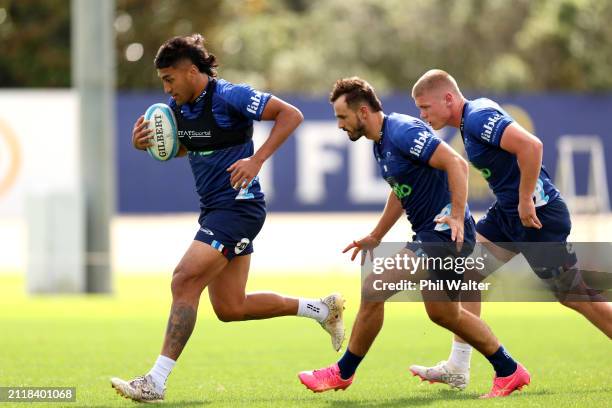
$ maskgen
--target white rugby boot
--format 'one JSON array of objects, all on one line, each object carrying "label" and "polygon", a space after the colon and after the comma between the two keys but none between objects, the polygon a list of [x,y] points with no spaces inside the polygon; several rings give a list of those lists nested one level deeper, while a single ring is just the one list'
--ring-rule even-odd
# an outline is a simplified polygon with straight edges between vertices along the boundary
[{"label": "white rugby boot", "polygon": [[150,375],[136,377],[129,382],[115,377],[111,379],[111,384],[118,394],[133,401],[150,403],[155,402],[160,402],[164,400],[165,388],[160,392],[156,391],[156,388],[152,378]]},{"label": "white rugby boot", "polygon": [[320,324],[323,329],[330,334],[332,345],[335,351],[339,351],[344,341],[345,335],[345,329],[343,319],[343,312],[345,308],[344,305],[345,301],[339,293],[329,294],[327,297],[321,299],[322,302],[327,305],[329,312],[328,317],[322,322]]},{"label": "white rugby boot", "polygon": [[430,383],[442,383],[447,384],[453,388],[461,390],[465,389],[469,383],[469,369],[464,371],[456,369],[450,365],[447,361],[441,361],[436,366],[428,367],[417,365],[412,365],[409,369],[413,375],[420,377],[422,381],[427,381]]}]

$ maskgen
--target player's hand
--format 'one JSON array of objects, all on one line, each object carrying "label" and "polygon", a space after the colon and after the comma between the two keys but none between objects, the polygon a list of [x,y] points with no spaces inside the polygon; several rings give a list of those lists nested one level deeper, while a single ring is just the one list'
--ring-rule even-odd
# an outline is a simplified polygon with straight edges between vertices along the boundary
[{"label": "player's hand", "polygon": [[541,229],[542,225],[536,214],[535,204],[531,198],[527,199],[519,200],[518,211],[521,222],[524,227],[528,228],[532,228]]},{"label": "player's hand", "polygon": [[145,150],[149,147],[153,145],[152,141],[153,137],[153,130],[148,128],[148,123],[150,122],[144,120],[144,116],[140,116],[134,125],[132,133],[132,141],[133,147],[139,150]]},{"label": "player's hand", "polygon": [[253,157],[249,157],[237,161],[226,170],[231,173],[230,180],[231,187],[237,190],[242,188],[246,188],[253,179],[259,172],[264,162]]},{"label": "player's hand", "polygon": [[370,255],[370,258],[373,262],[373,249],[381,244],[381,240],[369,234],[365,237],[361,239],[356,241],[352,241],[349,245],[348,244],[342,252],[345,253],[353,249],[351,256],[351,262],[355,259],[360,252],[362,253],[361,260],[361,265],[365,264],[366,255],[369,251]]},{"label": "player's hand", "polygon": [[447,215],[433,219],[438,224],[446,224],[450,227],[451,233],[451,237],[452,241],[456,242],[456,247],[457,251],[461,251],[462,246],[464,241],[464,221],[463,217],[455,217],[448,215]]}]

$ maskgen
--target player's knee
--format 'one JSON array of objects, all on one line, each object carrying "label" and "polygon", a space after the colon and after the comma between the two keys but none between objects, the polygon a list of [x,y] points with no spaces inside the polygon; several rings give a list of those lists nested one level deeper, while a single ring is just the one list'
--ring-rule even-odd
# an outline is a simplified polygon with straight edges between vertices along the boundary
[{"label": "player's knee", "polygon": [[440,308],[431,308],[427,310],[427,312],[429,317],[431,321],[440,326],[447,328],[452,327],[458,320],[458,314],[451,311]]},{"label": "player's knee", "polygon": [[172,298],[175,299],[179,299],[184,298],[188,291],[186,289],[186,284],[184,280],[183,279],[174,277],[172,280],[171,284],[171,288]]},{"label": "player's knee", "polygon": [[174,299],[178,298],[182,298],[196,294],[200,294],[202,289],[198,288],[198,283],[193,274],[189,274],[188,271],[179,265],[175,269],[172,279],[171,284],[171,289],[172,295]]},{"label": "player's knee", "polygon": [[382,312],[380,311],[384,312],[384,302],[372,302],[362,301],[360,307],[360,312],[363,313],[369,313],[374,314]]}]

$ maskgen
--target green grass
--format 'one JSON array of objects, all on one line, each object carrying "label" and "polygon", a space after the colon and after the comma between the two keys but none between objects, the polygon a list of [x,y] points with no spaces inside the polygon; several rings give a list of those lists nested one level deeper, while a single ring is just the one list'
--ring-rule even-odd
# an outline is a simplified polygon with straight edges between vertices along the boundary
[{"label": "green grass", "polygon": [[[472,363],[472,383],[465,392],[455,392],[441,385],[422,384],[406,372],[411,363],[431,364],[447,357],[451,335],[428,321],[421,304],[392,303],[387,305],[385,327],[360,368],[355,383],[345,392],[312,394],[297,381],[296,373],[301,370],[323,367],[340,357],[331,348],[329,337],[311,320],[291,317],[243,323],[221,323],[215,319],[207,300],[204,296],[195,332],[169,380],[165,406],[186,407],[194,406],[325,407],[475,406],[594,407],[610,406],[612,399],[612,343],[580,316],[555,304],[484,304],[484,317],[513,355],[522,361],[532,373],[532,385],[506,399],[481,401],[476,397],[490,388],[492,371],[484,358],[475,354]],[[35,406],[84,406],[93,407],[134,406],[131,402],[118,397],[108,384],[110,376],[131,377],[148,371],[159,352],[169,306],[169,276],[120,276],[116,282],[116,293],[111,296],[92,296],[30,297],[24,294],[24,281],[18,276],[0,276],[0,386],[77,386],[77,402],[70,404],[39,404]],[[359,277],[331,275],[289,275],[285,276],[252,276],[249,290],[268,289],[298,296],[319,296],[334,290],[341,290],[347,298],[347,327],[349,331],[358,305]]]}]

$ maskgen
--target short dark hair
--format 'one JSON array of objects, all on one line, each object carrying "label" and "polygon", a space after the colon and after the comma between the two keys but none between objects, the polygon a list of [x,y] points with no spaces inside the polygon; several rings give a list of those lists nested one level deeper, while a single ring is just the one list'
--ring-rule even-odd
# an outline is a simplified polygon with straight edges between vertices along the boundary
[{"label": "short dark hair", "polygon": [[182,60],[189,60],[197,67],[199,71],[212,77],[216,77],[217,73],[216,69],[218,65],[216,57],[212,54],[208,52],[204,46],[204,37],[200,34],[194,34],[187,36],[179,36],[171,38],[162,44],[157,53],[154,62],[155,68],[158,69],[173,67]]},{"label": "short dark hair", "polygon": [[357,76],[349,78],[345,78],[337,80],[334,85],[330,97],[330,101],[332,104],[343,95],[345,95],[347,105],[352,109],[356,108],[358,103],[367,103],[374,112],[382,111],[382,104],[377,96],[373,87],[369,83]]}]

